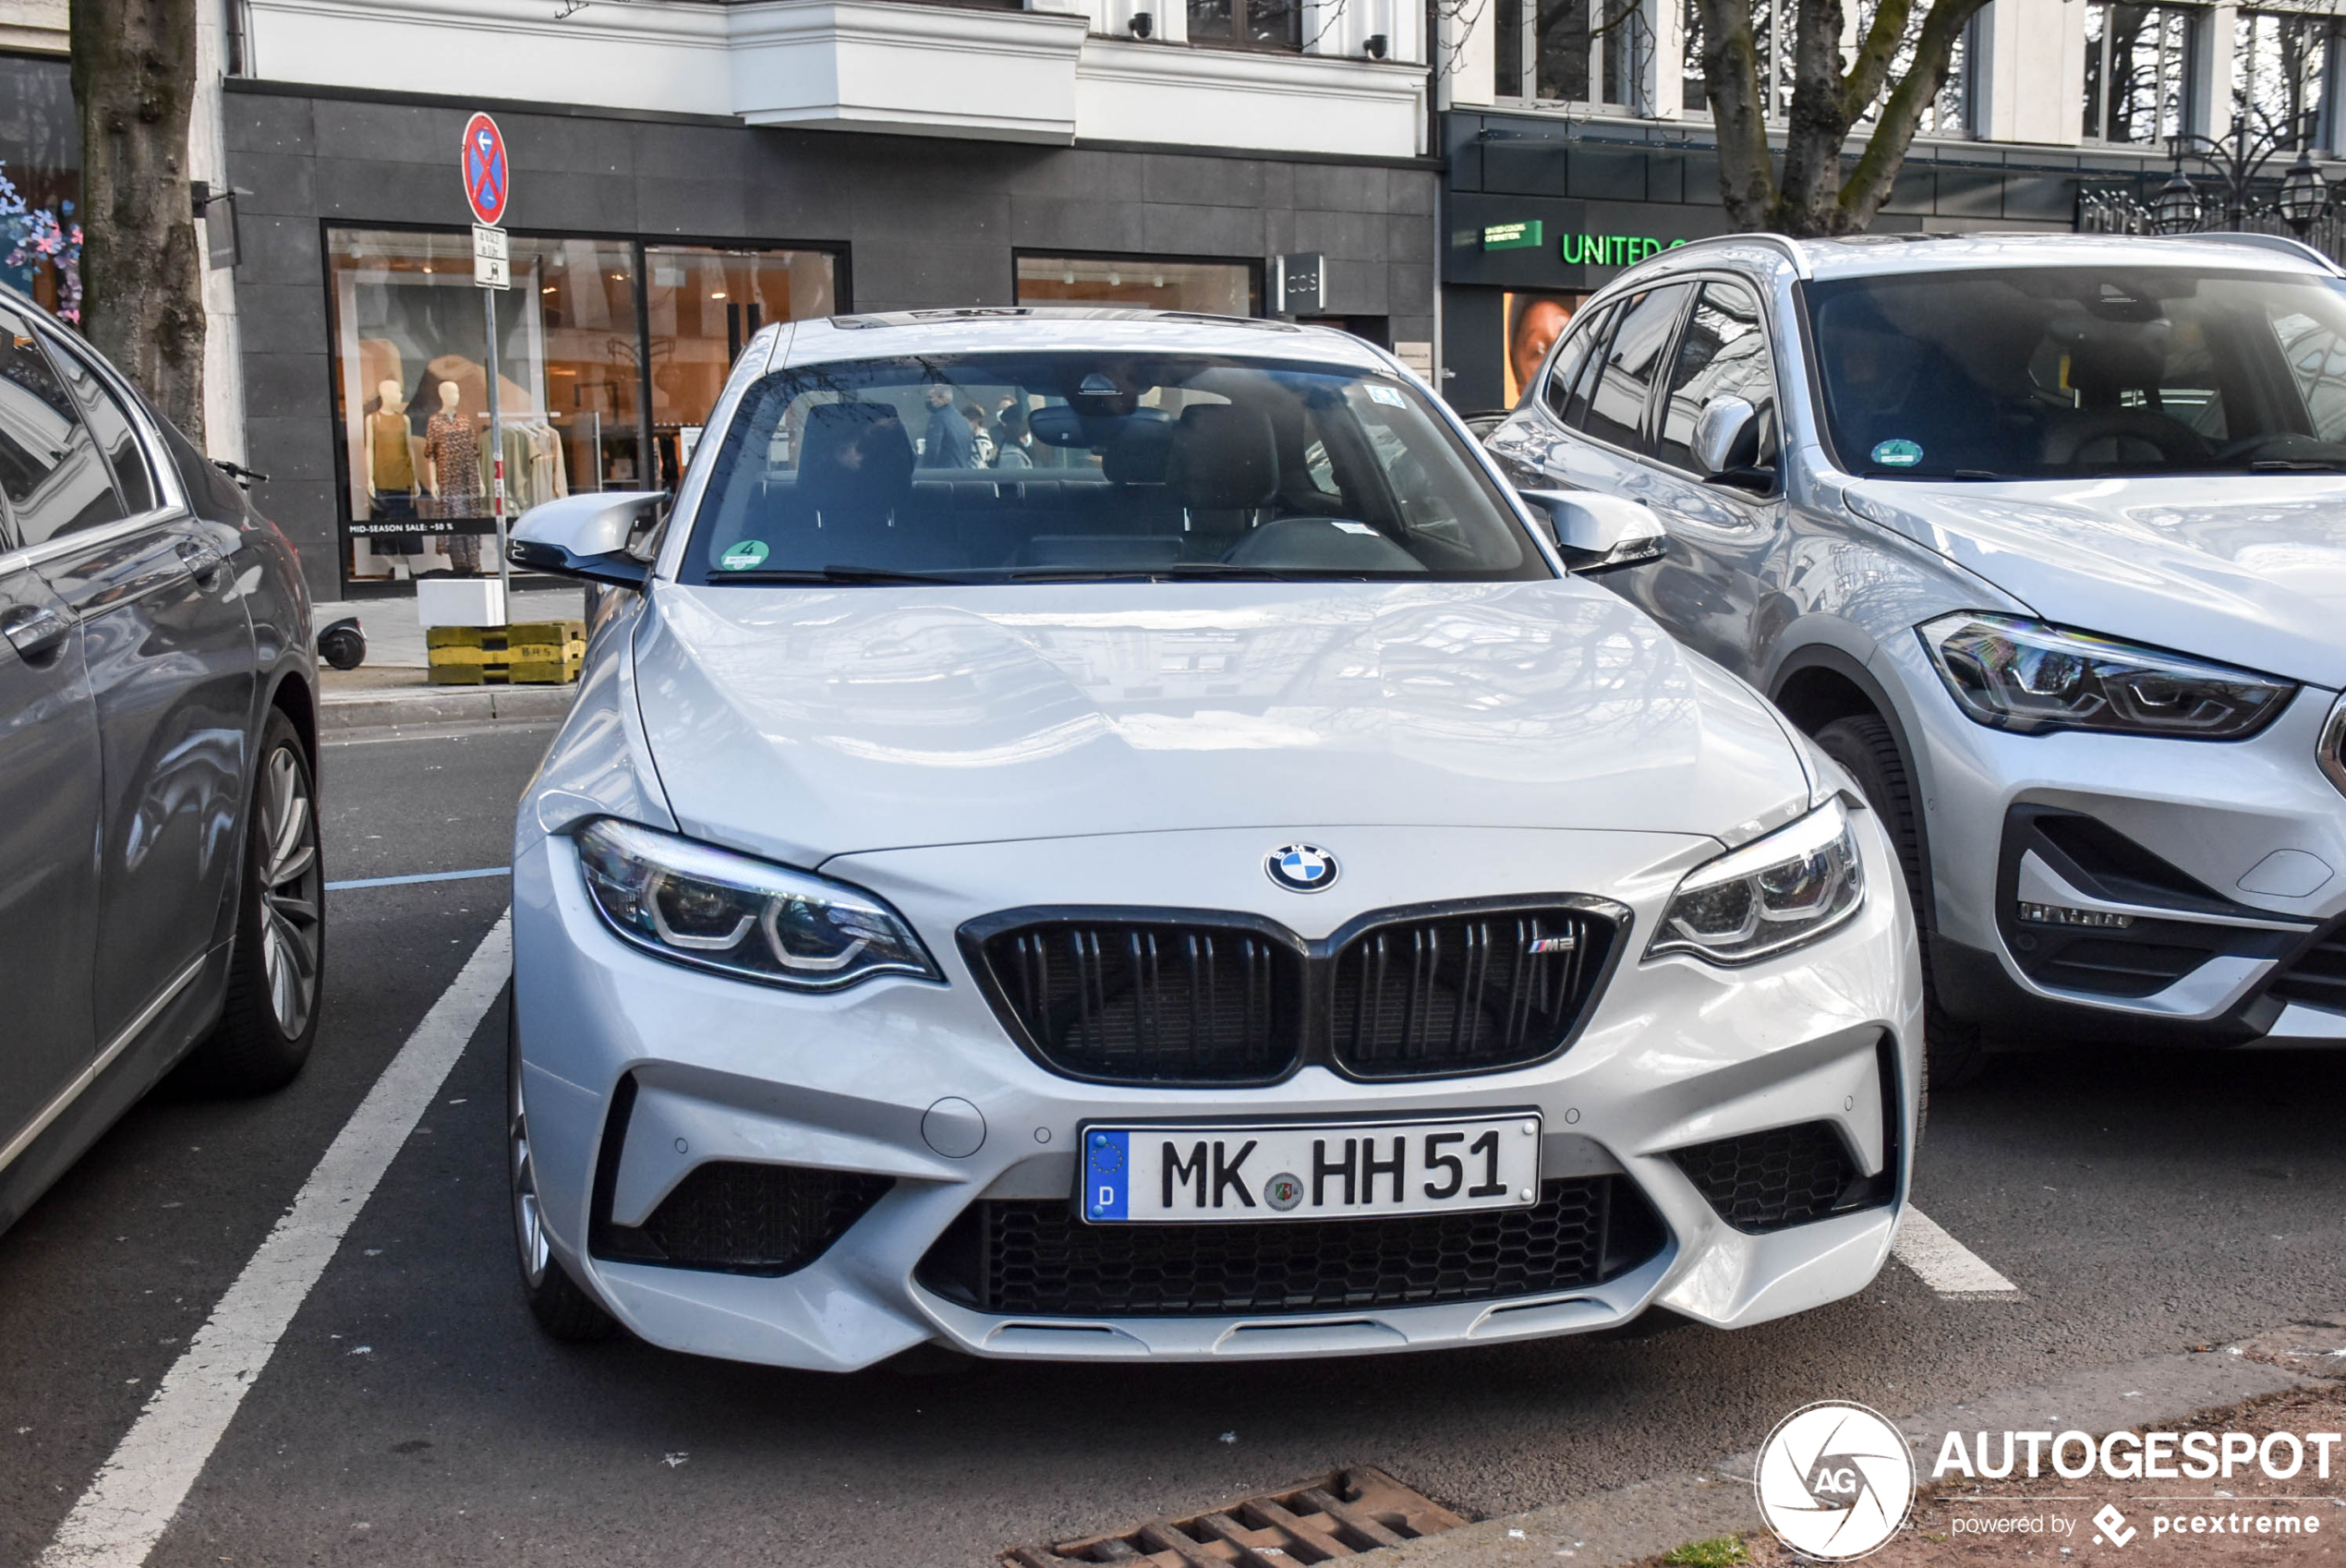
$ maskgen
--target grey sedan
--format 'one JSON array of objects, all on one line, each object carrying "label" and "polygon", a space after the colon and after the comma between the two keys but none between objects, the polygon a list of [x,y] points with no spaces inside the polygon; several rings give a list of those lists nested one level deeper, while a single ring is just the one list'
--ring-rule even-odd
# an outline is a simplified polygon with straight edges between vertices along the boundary
[{"label": "grey sedan", "polygon": [[280,1086],[301,1068],[316,1030],[322,960],[321,882],[315,790],[317,685],[308,601],[293,548],[229,480],[78,336],[19,296],[0,289],[0,942],[8,1020],[0,1032],[0,1228],[11,1223],[117,1117],[183,1057],[217,1087],[246,1092]]}]

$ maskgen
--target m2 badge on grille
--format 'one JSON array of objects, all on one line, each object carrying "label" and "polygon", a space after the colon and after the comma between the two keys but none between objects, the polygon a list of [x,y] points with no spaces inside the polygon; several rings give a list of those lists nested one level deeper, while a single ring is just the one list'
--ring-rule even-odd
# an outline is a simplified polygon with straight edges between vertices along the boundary
[{"label": "m2 badge on grille", "polygon": [[1539,1198],[1541,1121],[1536,1112],[1405,1122],[1083,1128],[1079,1212],[1090,1223],[1185,1223],[1383,1216],[1530,1206]]}]

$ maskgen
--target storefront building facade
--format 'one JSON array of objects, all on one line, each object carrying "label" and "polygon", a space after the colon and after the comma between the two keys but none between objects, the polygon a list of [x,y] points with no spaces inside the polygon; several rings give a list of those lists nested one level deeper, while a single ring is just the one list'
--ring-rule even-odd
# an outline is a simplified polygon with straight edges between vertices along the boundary
[{"label": "storefront building facade", "polygon": [[[240,252],[234,277],[245,463],[269,476],[257,500],[297,541],[321,596],[366,593],[429,572],[472,570],[489,518],[484,314],[455,156],[468,114],[494,113],[512,157],[511,289],[497,292],[499,399],[514,506],[586,489],[672,487],[741,346],[764,324],[853,311],[1077,302],[1264,315],[1277,258],[1308,253],[1325,258],[1326,294],[1315,315],[1432,360],[1437,185],[1421,66],[1395,60],[1413,42],[1379,37],[1382,55],[1312,56],[1300,27],[1259,6],[1240,19],[1262,39],[1168,41],[1153,20],[1141,42],[1130,18],[876,2],[851,8],[902,33],[1021,31],[992,81],[977,57],[953,78],[832,100],[744,68],[747,43],[848,7],[806,0],[599,6],[569,31],[530,10],[535,38],[505,39],[479,13],[413,5],[407,26],[377,36],[379,7],[251,3],[241,11],[247,74],[225,78],[221,109]],[[419,29],[509,53],[500,93],[420,92]],[[1095,54],[1127,76],[1106,118],[1017,76],[1037,39],[1061,51],[1073,87]],[[1147,141],[1085,135],[1088,120],[1125,130],[1151,71],[1165,118]],[[1232,77],[1251,78],[1275,115],[1235,116]],[[1229,29],[1229,6],[1200,4],[1184,21]],[[552,71],[550,37],[570,49],[567,77]],[[847,60],[854,41],[837,30],[822,46]],[[639,69],[615,75],[611,51],[630,51]],[[897,63],[910,72],[932,54],[905,47]],[[593,105],[548,94],[593,87]]]},{"label": "storefront building facade", "polygon": [[[1690,0],[1497,0],[1455,19],[1444,40],[1442,151],[1445,162],[1442,278],[1444,392],[1469,413],[1513,406],[1527,375],[1587,295],[1653,248],[1726,231]],[[1871,232],[2073,231],[2113,211],[2136,212],[2173,170],[2168,138],[2226,133],[2237,115],[2284,130],[2266,180],[2275,186],[2303,140],[2332,180],[2343,173],[2329,154],[2346,141],[2342,6],[2120,5],[2112,0],[1991,0],[1962,37],[1950,74]],[[1769,38],[1789,38],[1790,0],[1758,0],[1761,78],[1776,84],[1769,117],[1780,124],[1790,106],[1790,60],[1771,57]]]}]

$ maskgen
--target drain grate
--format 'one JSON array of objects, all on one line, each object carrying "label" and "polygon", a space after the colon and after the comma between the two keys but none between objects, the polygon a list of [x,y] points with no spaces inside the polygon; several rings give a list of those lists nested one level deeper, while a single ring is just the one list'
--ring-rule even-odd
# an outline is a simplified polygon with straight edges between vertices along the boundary
[{"label": "drain grate", "polygon": [[1247,1497],[1188,1518],[1152,1520],[1123,1532],[1005,1551],[998,1560],[1003,1568],[1068,1568],[1071,1564],[1119,1563],[1129,1568],[1282,1568],[1340,1560],[1460,1526],[1467,1521],[1374,1467],[1357,1466],[1280,1490]]}]

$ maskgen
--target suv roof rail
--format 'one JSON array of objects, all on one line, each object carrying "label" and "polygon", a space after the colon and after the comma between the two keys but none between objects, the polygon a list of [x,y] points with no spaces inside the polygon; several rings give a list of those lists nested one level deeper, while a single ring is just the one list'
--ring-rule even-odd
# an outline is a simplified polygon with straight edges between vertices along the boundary
[{"label": "suv roof rail", "polygon": [[1795,269],[1796,274],[1804,281],[1811,280],[1812,274],[1808,256],[1798,242],[1786,235],[1765,231],[1752,231],[1704,236],[1685,241],[1659,251],[1624,271],[1621,276],[1629,276],[1640,268],[1665,258],[1679,256],[1696,247],[1739,242],[1756,242],[1779,247]]},{"label": "suv roof rail", "polygon": [[2307,242],[2290,236],[2259,233],[2220,231],[2157,237],[2170,237],[2247,247],[2289,255],[2312,261],[2333,275],[2346,275],[2339,261]]}]

